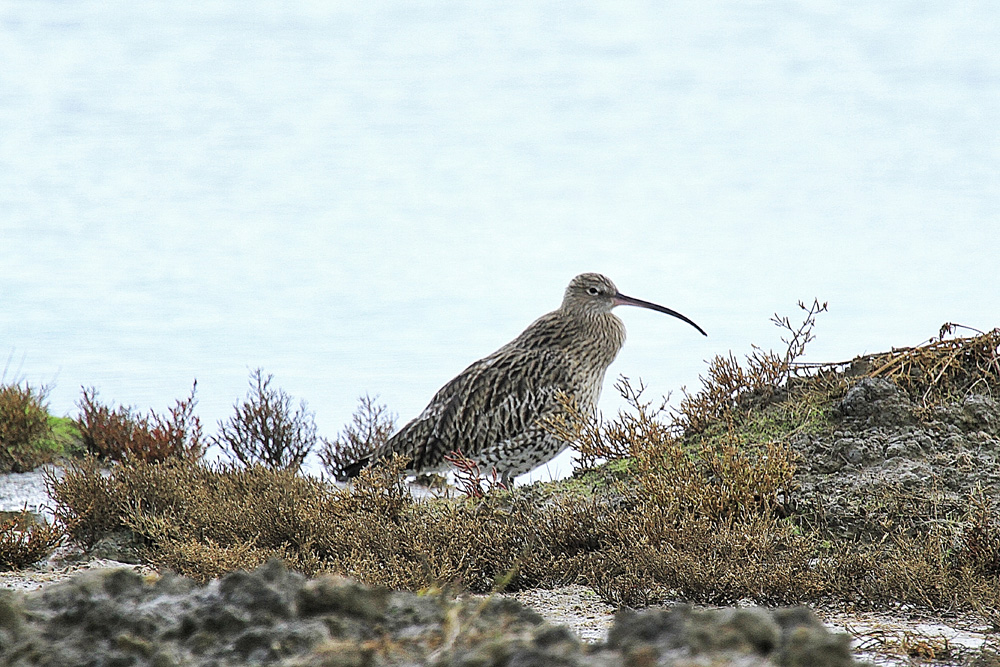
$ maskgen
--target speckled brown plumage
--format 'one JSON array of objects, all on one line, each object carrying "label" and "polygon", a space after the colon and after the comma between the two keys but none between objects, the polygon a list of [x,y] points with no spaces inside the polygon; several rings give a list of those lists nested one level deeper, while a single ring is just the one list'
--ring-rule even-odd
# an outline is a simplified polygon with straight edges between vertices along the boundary
[{"label": "speckled brown plumage", "polygon": [[439,390],[421,414],[407,424],[372,455],[349,470],[351,477],[370,461],[400,453],[410,459],[410,468],[417,472],[442,472],[448,467],[445,457],[456,451],[480,464],[485,470],[496,469],[508,485],[513,478],[551,460],[570,445],[545,428],[545,423],[563,409],[558,394],[564,394],[585,411],[595,411],[605,373],[625,341],[625,326],[610,310],[617,305],[633,305],[657,310],[680,318],[705,333],[692,321],[670,309],[622,295],[607,277],[589,272],[575,277],[566,289],[561,308],[540,317],[511,342],[473,364]]}]

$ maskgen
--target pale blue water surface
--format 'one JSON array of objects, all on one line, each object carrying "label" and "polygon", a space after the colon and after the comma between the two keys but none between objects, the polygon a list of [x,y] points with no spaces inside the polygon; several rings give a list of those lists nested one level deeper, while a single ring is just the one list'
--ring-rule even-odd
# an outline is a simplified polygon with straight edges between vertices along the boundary
[{"label": "pale blue water surface", "polygon": [[[794,315],[798,299],[830,301],[807,360],[836,360],[927,340],[947,320],[987,329],[1000,325],[1000,48],[1000,6],[994,3],[792,1],[782,2],[426,2],[7,0],[0,5],[0,355],[10,358],[7,376],[52,385],[51,409],[73,415],[81,386],[96,386],[106,400],[163,410],[198,380],[199,411],[209,433],[245,392],[248,370],[263,366],[288,393],[307,400],[322,433],[331,438],[348,419],[360,393],[375,393],[405,420],[416,414],[440,385],[559,303],[564,285],[578,272],[596,270],[611,275],[623,292],[676,308],[709,330],[707,339],[677,320],[647,311],[620,309],[630,340],[610,371],[602,408],[618,409],[610,383],[617,374],[643,378],[657,396],[694,384],[714,354],[780,344],[768,317],[775,311]],[[564,473],[565,463],[536,476]]]}]

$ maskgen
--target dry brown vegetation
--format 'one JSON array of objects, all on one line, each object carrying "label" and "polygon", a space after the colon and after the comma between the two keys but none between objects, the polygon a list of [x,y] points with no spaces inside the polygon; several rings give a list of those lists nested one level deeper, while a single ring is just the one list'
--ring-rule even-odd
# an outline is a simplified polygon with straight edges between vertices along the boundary
[{"label": "dry brown vegetation", "polygon": [[211,441],[233,459],[246,466],[261,464],[270,468],[297,471],[317,442],[315,420],[304,401],[300,401],[299,407],[293,411],[291,397],[281,389],[271,386],[273,375],[264,375],[262,368],[251,371],[250,386],[246,399],[241,403],[234,405],[234,414],[228,421],[220,422],[218,434]]},{"label": "dry brown vegetation", "polygon": [[[134,459],[116,466],[105,476],[93,460],[74,464],[52,489],[59,516],[76,539],[86,544],[111,531],[128,530],[144,539],[149,560],[203,580],[237,568],[251,568],[277,555],[304,572],[336,571],[368,582],[409,589],[449,586],[487,592],[501,585],[518,588],[579,581],[591,584],[609,601],[634,606],[669,597],[724,603],[749,598],[762,603],[787,603],[825,599],[853,600],[866,608],[900,601],[932,608],[997,607],[996,531],[982,508],[967,519],[966,544],[953,545],[949,533],[932,530],[916,535],[896,534],[881,542],[825,543],[822,535],[803,532],[780,511],[793,486],[793,465],[787,450],[771,443],[755,451],[733,444],[688,451],[676,440],[664,439],[634,463],[627,484],[615,484],[598,495],[578,489],[546,496],[542,489],[521,489],[471,498],[415,502],[401,481],[402,462],[366,471],[354,486],[341,489],[278,469],[209,467],[185,459],[156,464]],[[639,415],[640,425],[649,435],[662,427]]]},{"label": "dry brown vegetation", "polygon": [[[592,585],[606,601],[633,606],[669,599],[724,603],[747,599],[766,604],[831,601],[869,609],[904,603],[932,610],[975,611],[993,619],[1000,604],[1000,517],[993,495],[971,493],[958,504],[910,488],[886,484],[851,511],[852,533],[839,532],[799,490],[801,456],[791,445],[794,438],[833,430],[832,406],[862,377],[887,377],[926,407],[977,391],[1000,391],[997,357],[1000,331],[948,340],[817,368],[797,363],[822,304],[813,303],[799,328],[780,317],[775,320],[789,335],[785,354],[756,350],[741,363],[731,355],[714,359],[698,393],[686,394],[675,412],[644,398],[642,384],[618,383],[631,408],[605,423],[572,418],[562,426],[576,433],[585,466],[572,480],[504,490],[466,469],[465,497],[414,500],[403,481],[404,460],[366,470],[349,488],[266,466],[212,466],[183,456],[159,462],[132,457],[104,472],[93,458],[72,464],[62,479],[48,481],[58,517],[74,539],[88,545],[109,532],[128,531],[142,540],[148,560],[203,580],[236,568],[251,568],[276,555],[307,574],[329,570],[395,588],[451,587],[476,591],[523,588],[577,582]],[[340,440],[362,448],[387,434],[384,409],[368,400]]]},{"label": "dry brown vegetation", "polygon": [[46,461],[45,453],[36,446],[39,441],[50,435],[50,429],[45,402],[46,392],[21,383],[0,384],[0,472],[12,471],[21,472],[31,469]]},{"label": "dry brown vegetation", "polygon": [[20,569],[38,561],[50,554],[62,541],[65,536],[63,528],[59,526],[36,522],[34,516],[26,510],[19,513],[4,513],[4,515],[14,515],[0,520],[0,571]]},{"label": "dry brown vegetation", "polygon": [[987,332],[975,331],[978,335],[967,337],[945,338],[964,326],[949,323],[942,326],[937,338],[923,345],[912,347],[896,348],[889,352],[862,356],[851,362],[855,372],[888,379],[908,393],[917,404],[925,408],[946,401],[964,397],[972,393],[993,394],[1000,385],[1000,328]]},{"label": "dry brown vegetation", "polygon": [[652,446],[632,463],[626,482],[612,482],[598,494],[582,488],[585,477],[556,494],[537,487],[450,500],[414,502],[401,481],[402,463],[366,471],[354,486],[341,490],[315,480],[257,466],[248,469],[212,468],[186,460],[157,464],[135,460],[115,466],[106,477],[93,461],[73,465],[52,490],[61,519],[84,544],[112,530],[129,530],[143,538],[150,560],[204,580],[235,568],[249,568],[278,555],[305,572],[334,571],[355,576],[366,582],[411,589],[450,586],[486,592],[500,585],[518,588],[579,581],[591,584],[609,601],[634,606],[669,597],[724,603],[748,598],[767,604],[837,599],[868,607],[903,602],[934,608],[997,608],[996,537],[993,520],[982,508],[965,520],[967,543],[954,545],[949,532],[931,529],[915,535],[898,532],[881,541],[828,542],[823,534],[803,531],[782,509],[794,487],[792,453],[773,442],[750,448],[736,442],[704,441],[693,451],[639,409],[635,426]]},{"label": "dry brown vegetation", "polygon": [[81,411],[77,422],[84,446],[89,453],[107,461],[119,461],[131,458],[136,458],[148,461],[163,461],[173,458],[199,459],[205,450],[201,439],[202,431],[200,421],[194,413],[196,381],[188,398],[177,401],[166,417],[151,410],[148,415],[139,414],[132,408],[125,406],[114,408],[98,401],[98,394],[95,388],[84,389],[78,405]]}]

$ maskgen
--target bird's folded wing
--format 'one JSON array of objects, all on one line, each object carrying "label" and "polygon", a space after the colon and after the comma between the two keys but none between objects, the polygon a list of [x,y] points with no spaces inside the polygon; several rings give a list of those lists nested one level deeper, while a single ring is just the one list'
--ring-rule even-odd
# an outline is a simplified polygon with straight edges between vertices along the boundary
[{"label": "bird's folded wing", "polygon": [[488,449],[515,437],[559,409],[558,394],[572,394],[571,369],[564,356],[547,349],[516,349],[506,348],[473,364],[439,390],[425,410],[390,439],[382,455],[397,453],[409,456],[415,469],[432,469],[444,466],[444,456],[456,451],[472,459]]}]

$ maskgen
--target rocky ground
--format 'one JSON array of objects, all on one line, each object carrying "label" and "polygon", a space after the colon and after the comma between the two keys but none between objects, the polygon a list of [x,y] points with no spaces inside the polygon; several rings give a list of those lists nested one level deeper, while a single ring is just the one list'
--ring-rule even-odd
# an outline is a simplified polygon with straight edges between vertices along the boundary
[{"label": "rocky ground", "polygon": [[[882,665],[991,665],[982,660],[982,647],[996,637],[970,619],[928,619],[904,613],[847,613],[829,609],[806,610],[710,609],[671,604],[636,613],[619,614],[584,585],[485,598],[469,596],[464,602],[374,590],[337,578],[307,580],[274,563],[249,575],[240,572],[202,588],[186,579],[107,559],[76,560],[73,550],[63,550],[52,559],[28,571],[0,574],[0,643],[0,665],[124,664],[176,665],[283,664],[292,665],[513,664],[611,665],[624,664],[701,665],[850,665],[854,661]],[[458,621],[488,604],[487,621]],[[319,610],[310,608],[309,596],[328,598]],[[635,662],[636,656],[648,656],[648,662]],[[503,627],[499,636],[485,631]],[[521,662],[492,661],[517,657]],[[451,633],[451,648],[443,651]],[[518,603],[502,606],[503,599]]]},{"label": "rocky ground", "polygon": [[977,491],[992,499],[1000,496],[1000,404],[988,395],[970,394],[961,400],[927,408],[915,403],[893,383],[878,378],[863,378],[833,408],[835,428],[824,432],[793,435],[790,442],[800,455],[796,478],[800,486],[798,495],[813,502],[827,524],[848,537],[862,525],[856,509],[888,489],[903,489],[918,505],[952,508],[967,506],[970,495]]},{"label": "rocky ground", "polygon": [[706,610],[684,605],[617,614],[604,640],[587,645],[568,627],[549,623],[539,614],[510,597],[454,598],[368,588],[347,579],[329,576],[309,580],[275,561],[254,571],[231,573],[203,587],[171,573],[148,577],[129,569],[95,569],[29,593],[0,592],[0,661],[6,665],[251,665],[255,664],[360,666],[367,665],[580,665],[607,666],[637,664],[686,666],[705,665],[853,665],[849,635],[830,633],[808,608]]},{"label": "rocky ground", "polygon": [[[157,664],[282,664],[295,665],[496,664],[829,665],[852,664],[853,656],[878,664],[997,665],[998,630],[981,617],[929,617],[905,606],[867,614],[820,607],[814,610],[705,609],[674,604],[619,616],[589,588],[576,586],[460,601],[366,589],[343,579],[307,580],[273,564],[251,574],[233,574],[202,588],[184,579],[131,565],[129,572],[116,572],[115,550],[84,554],[65,548],[47,561],[27,571],[0,574],[0,607],[0,664]],[[790,440],[802,456],[797,477],[803,502],[811,503],[825,524],[849,536],[865,518],[856,510],[888,487],[907,489],[918,507],[961,507],[974,491],[994,500],[1000,493],[1000,404],[988,395],[973,393],[939,407],[926,408],[886,380],[868,378],[858,381],[833,408],[834,429],[796,434]],[[19,509],[27,499],[29,508],[45,514],[37,493],[40,477],[9,476],[0,482],[0,509]]]}]

